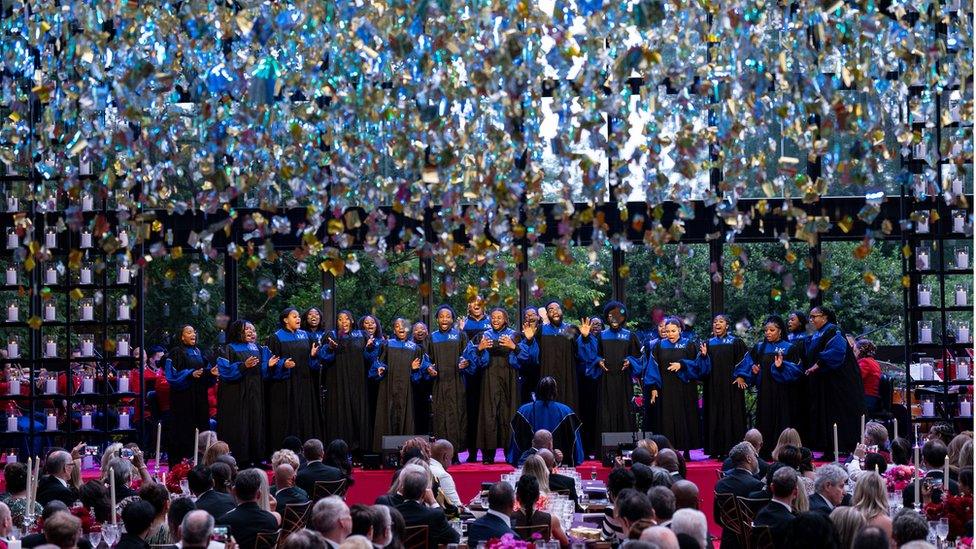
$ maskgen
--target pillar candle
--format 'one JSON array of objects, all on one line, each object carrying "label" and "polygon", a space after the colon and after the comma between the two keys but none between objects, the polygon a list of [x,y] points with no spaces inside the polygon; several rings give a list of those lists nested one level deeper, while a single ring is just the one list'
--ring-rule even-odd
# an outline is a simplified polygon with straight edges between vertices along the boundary
[{"label": "pillar candle", "polygon": [[19,240],[17,235],[15,231],[11,231],[7,233],[7,249],[17,248],[19,245]]},{"label": "pillar candle", "polygon": [[128,248],[129,244],[129,239],[127,231],[120,231],[118,236],[119,244],[120,248]]},{"label": "pillar candle", "polygon": [[93,197],[89,194],[84,194],[82,197],[82,211],[92,211],[94,208],[94,204]]},{"label": "pillar candle", "polygon": [[117,356],[129,356],[129,341],[125,339],[119,339],[117,342],[117,346],[116,348],[117,352]]},{"label": "pillar candle", "polygon": [[966,219],[964,215],[957,215],[953,217],[953,232],[958,233],[965,233],[965,223]]},{"label": "pillar candle", "polygon": [[955,293],[955,306],[966,306],[968,299],[967,293],[965,288],[957,286]]},{"label": "pillar candle", "polygon": [[85,377],[82,381],[82,393],[93,393],[93,379],[89,377]]},{"label": "pillar candle", "polygon": [[6,456],[6,463],[16,463],[17,461],[17,455],[12,452]]},{"label": "pillar candle", "polygon": [[46,431],[57,431],[57,416],[53,414],[49,414],[46,419]]},{"label": "pillar candle", "polygon": [[918,293],[918,302],[919,306],[931,306],[931,289],[927,288],[919,288]]},{"label": "pillar candle", "polygon": [[970,374],[969,370],[969,366],[968,362],[958,361],[956,367],[956,380],[964,380],[968,379]]},{"label": "pillar candle", "polygon": [[952,195],[961,195],[963,192],[963,184],[962,179],[957,177],[958,178],[953,178],[952,183]]},{"label": "pillar candle", "polygon": [[111,512],[111,522],[114,526],[117,524],[116,507],[116,484],[114,474],[114,468],[110,468],[109,474],[110,484]]},{"label": "pillar candle", "polygon": [[127,430],[130,428],[129,421],[130,417],[127,412],[123,412],[119,414],[119,430]]},{"label": "pillar candle", "polygon": [[893,423],[893,435],[892,440],[898,437],[898,422],[897,418],[894,418]]},{"label": "pillar candle", "polygon": [[156,441],[155,458],[155,468],[158,473],[159,466],[161,459],[160,460],[161,444],[161,432],[162,426],[160,421],[157,425]]},{"label": "pillar candle", "polygon": [[956,339],[958,343],[968,343],[970,338],[970,331],[969,326],[964,324],[957,325],[956,334]]},{"label": "pillar candle", "polygon": [[45,343],[45,347],[44,356],[47,358],[55,358],[57,355],[57,344],[55,340],[47,340]]},{"label": "pillar candle", "polygon": [[917,270],[929,270],[929,252],[926,250],[920,250],[917,254]]},{"label": "pillar candle", "polygon": [[916,231],[919,233],[929,233],[929,220],[927,216],[922,216],[917,219],[916,225]]},{"label": "pillar candle", "polygon": [[81,351],[82,356],[89,357],[93,356],[94,352],[93,351],[93,340],[83,340],[81,346]]},{"label": "pillar candle", "polygon": [[20,396],[20,382],[18,378],[14,380],[10,380],[9,385],[9,395],[14,396]]},{"label": "pillar candle", "polygon": [[81,422],[81,430],[92,430],[92,417],[90,413],[87,412],[82,415]]},{"label": "pillar candle", "polygon": [[860,432],[862,436],[862,440],[863,440],[865,431],[865,423],[866,423],[864,414],[861,415],[861,420],[860,425],[861,429]]},{"label": "pillar candle", "polygon": [[956,253],[956,269],[969,269],[969,258],[967,250],[958,250]]},{"label": "pillar candle", "polygon": [[927,417],[934,417],[934,402],[930,400],[922,400],[922,416]]},{"label": "pillar candle", "polygon": [[7,352],[8,358],[14,359],[19,358],[19,346],[16,340],[10,340],[7,344]]},{"label": "pillar candle", "polygon": [[837,425],[835,422],[833,425],[833,433],[834,455],[835,461],[839,461],[839,451],[838,432]]},{"label": "pillar candle", "polygon": [[28,515],[33,515],[33,507],[30,503],[31,499],[32,489],[31,485],[32,485],[33,478],[32,458],[28,457],[27,461],[28,475],[26,485],[26,489],[28,505],[27,504]]},{"label": "pillar candle", "polygon": [[[17,417],[12,415],[7,415],[7,432],[16,432],[18,429],[18,421]],[[11,461],[8,455],[8,463]]]},{"label": "pillar candle", "polygon": [[959,410],[960,416],[964,417],[968,417],[972,416],[972,402],[967,400],[961,400],[959,406]]},{"label": "pillar candle", "polygon": [[92,272],[90,267],[85,266],[80,269],[80,284],[92,284]]},{"label": "pillar candle", "polygon": [[919,343],[927,344],[932,342],[932,327],[922,327],[920,330],[919,339]]},{"label": "pillar candle", "polygon": [[50,285],[57,285],[57,272],[56,268],[52,267],[48,267],[45,271],[45,284]]},{"label": "pillar candle", "polygon": [[920,479],[921,475],[920,460],[919,453],[920,455],[920,449],[916,441],[914,449],[914,464],[915,470],[914,493],[916,505],[920,507],[921,503],[920,488],[921,484]]},{"label": "pillar candle", "polygon": [[45,394],[53,394],[57,393],[57,378],[48,378],[45,382]]},{"label": "pillar candle", "polygon": [[6,200],[7,208],[7,212],[16,212],[19,208],[19,201],[17,197],[13,196],[8,196]]},{"label": "pillar candle", "polygon": [[46,302],[44,308],[44,320],[48,322],[52,322],[56,320],[56,309],[55,304],[51,302]]},{"label": "pillar candle", "polygon": [[197,427],[195,430],[193,448],[194,446],[194,453],[193,462],[194,466],[197,466],[199,462],[198,460],[199,456],[199,443],[198,445],[199,437],[199,430]]},{"label": "pillar candle", "polygon": [[93,320],[93,308],[91,304],[82,304],[81,311],[81,320],[85,321],[89,321]]},{"label": "pillar candle", "polygon": [[52,249],[56,248],[57,242],[57,236],[56,232],[52,231],[47,231],[45,234],[45,245],[48,249]]},{"label": "pillar candle", "polygon": [[118,380],[118,392],[123,393],[129,392],[129,376],[120,376]]},{"label": "pillar candle", "polygon": [[92,248],[92,233],[86,231],[81,233],[81,242],[80,247],[83,249]]},{"label": "pillar candle", "polygon": [[126,303],[123,302],[118,305],[118,320],[129,320],[130,316],[130,310]]},{"label": "pillar candle", "polygon": [[7,286],[13,286],[17,285],[17,273],[16,268],[12,267],[7,267],[5,275],[5,282]]},{"label": "pillar candle", "polygon": [[119,267],[118,274],[118,278],[117,282],[120,284],[130,284],[130,272],[129,267],[124,265]]},{"label": "pillar candle", "polygon": [[17,322],[19,319],[19,307],[15,304],[9,304],[7,312],[7,322]]}]

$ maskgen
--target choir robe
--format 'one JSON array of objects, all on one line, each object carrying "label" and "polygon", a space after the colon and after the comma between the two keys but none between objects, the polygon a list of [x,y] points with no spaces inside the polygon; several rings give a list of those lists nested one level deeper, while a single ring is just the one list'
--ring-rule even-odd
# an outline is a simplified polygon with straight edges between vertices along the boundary
[{"label": "choir robe", "polygon": [[[222,440],[226,441],[233,450],[234,456],[243,464],[257,464],[268,455],[265,447],[264,382],[268,375],[268,364],[271,354],[267,347],[260,346],[254,343],[231,343],[226,348],[224,357],[218,358],[217,364],[219,376],[218,395],[217,429]],[[245,366],[245,360],[252,356],[259,358],[259,363],[250,369]]]},{"label": "choir robe", "polygon": [[[473,460],[477,450],[478,415],[480,408],[480,399],[482,388],[483,371],[474,369],[467,380],[465,396],[466,402],[466,413],[467,417],[465,446],[471,453],[468,458]],[[490,328],[490,318],[486,315],[479,320],[467,315],[461,328],[469,342],[473,340]]]},{"label": "choir robe", "polygon": [[808,368],[819,364],[818,369],[808,377],[810,401],[810,448],[833,453],[833,424],[837,424],[839,448],[850,453],[861,439],[860,420],[865,411],[863,383],[857,361],[845,336],[835,324],[828,324],[810,336],[806,347]]},{"label": "choir robe", "polygon": [[[462,448],[466,442],[467,428],[466,393],[465,384],[470,378],[474,370],[473,358],[465,355],[468,344],[468,338],[464,332],[454,327],[447,331],[435,330],[425,343],[427,357],[437,372],[437,376],[432,379],[433,436],[451,441],[455,448]],[[469,365],[462,370],[458,366],[462,359],[468,359]]]},{"label": "choir robe", "polygon": [[[268,415],[269,433],[268,444],[277,447],[287,435],[293,435],[305,440],[322,437],[322,419],[317,392],[313,381],[317,374],[312,368],[318,366],[318,361],[313,365],[311,361],[311,352],[313,341],[307,332],[301,329],[291,332],[283,328],[276,331],[270,338],[268,347],[271,353],[279,357],[279,363],[271,370],[268,395]],[[289,358],[295,362],[295,366],[289,370],[284,364]]]},{"label": "choir robe", "polygon": [[[324,396],[323,383],[322,360],[321,356],[317,354],[316,356],[310,357],[309,361],[310,367],[313,371],[313,381],[315,388],[315,392],[319,405],[320,412],[324,410]],[[326,332],[322,329],[313,331],[305,330],[311,340],[322,347]]]},{"label": "choir robe", "polygon": [[[414,434],[415,429],[413,386],[422,379],[423,371],[428,365],[422,347],[411,340],[390,339],[384,345],[369,371],[369,378],[378,381],[379,387],[373,434],[373,448],[382,448],[382,436]],[[412,363],[417,358],[422,362],[416,371],[412,369]],[[385,368],[383,374],[379,374],[379,368]]]},{"label": "choir robe", "polygon": [[[636,334],[625,328],[621,327],[616,330],[608,328],[599,333],[586,338],[581,336],[578,342],[586,367],[586,376],[595,381],[596,411],[597,425],[594,425],[596,433],[634,431],[636,428],[632,400],[634,395],[633,382],[637,360],[631,358],[631,367],[623,370],[623,360],[640,355],[640,343]],[[600,360],[604,361],[607,371],[599,367]]]},{"label": "choir robe", "polygon": [[[802,376],[794,382],[796,386],[795,395],[796,398],[792,401],[791,416],[799,418],[807,417],[810,409],[810,381],[808,376]],[[808,366],[806,359],[806,348],[809,337],[805,330],[797,332],[791,332],[787,334],[787,340],[793,344],[802,360],[802,364],[805,370]],[[812,440],[810,435],[809,422],[803,422],[793,426],[800,434],[803,441]]]},{"label": "choir robe", "polygon": [[[662,338],[652,345],[648,343],[645,347],[641,371],[645,377],[645,385],[660,389],[657,400],[652,406],[653,412],[650,430],[661,433],[669,439],[674,447],[679,450],[688,450],[702,447],[701,442],[698,409],[698,394],[695,382],[701,367],[698,358],[697,345],[690,339],[683,337],[674,343]],[[681,368],[677,373],[666,370],[673,361],[681,364]]]},{"label": "choir robe", "polygon": [[[764,440],[777,440],[780,434],[785,428],[794,426],[801,418],[795,416],[795,409],[792,403],[797,397],[799,386],[796,382],[803,374],[801,363],[802,359],[798,347],[787,341],[781,340],[774,343],[766,341],[759,342],[746,354],[736,368],[730,379],[741,377],[749,384],[758,387],[758,394],[756,408],[756,426],[762,434]],[[776,357],[780,352],[785,357],[781,368],[774,365]],[[759,374],[752,374],[753,365],[759,365]]]},{"label": "choir robe", "polygon": [[544,324],[540,326],[537,333],[529,343],[538,347],[538,360],[521,365],[536,374],[525,377],[525,382],[535,387],[539,379],[551,375],[557,382],[557,400],[576,410],[579,404],[577,379],[579,368],[578,364],[585,360],[579,349],[578,336],[574,337],[569,330],[570,324],[562,323],[558,326]]},{"label": "choir robe", "polygon": [[[510,440],[510,422],[518,407],[517,371],[523,363],[537,359],[534,350],[538,347],[526,345],[515,331],[507,327],[497,330],[490,328],[469,343],[466,355],[472,357],[474,366],[483,373],[477,418],[477,428],[476,447],[481,449],[485,459],[494,459],[496,449],[505,447]],[[511,350],[501,346],[497,341],[503,336],[509,336],[516,344],[516,348]],[[492,347],[478,352],[477,345],[481,338],[488,338],[495,342]]]},{"label": "choir robe", "polygon": [[334,329],[326,336],[337,343],[336,350],[325,346],[321,349],[324,372],[323,378],[326,394],[326,435],[323,440],[329,441],[339,438],[347,442],[352,450],[368,450],[372,444],[370,412],[368,408],[367,373],[367,360],[372,363],[382,350],[383,342],[377,340],[369,350],[365,347],[368,337],[365,332],[357,329],[340,337]]},{"label": "choir robe", "polygon": [[747,429],[747,421],[744,392],[732,384],[734,370],[748,352],[748,348],[741,338],[728,334],[723,337],[712,337],[707,342],[707,355],[701,358],[704,402],[705,453],[711,456],[726,455],[733,445],[741,441]]},{"label": "choir robe", "polygon": [[[196,442],[190,433],[191,429],[197,429],[201,432],[210,430],[209,389],[217,381],[210,371],[212,366],[202,354],[198,347],[188,347],[184,345],[178,345],[171,349],[164,363],[165,376],[171,388],[170,397],[173,428],[166,431],[177,435],[170,435],[170,461],[176,463],[185,458],[191,458],[196,448]],[[199,378],[192,377],[193,371],[202,369],[203,373]]]},{"label": "choir robe", "polygon": [[574,466],[581,464],[584,459],[584,450],[580,434],[581,423],[574,411],[564,404],[556,401],[541,401],[537,400],[520,406],[511,420],[512,434],[505,461],[517,467],[524,452],[532,447],[532,440],[536,431],[543,429],[550,431],[553,437],[553,448],[563,451],[563,465]]}]

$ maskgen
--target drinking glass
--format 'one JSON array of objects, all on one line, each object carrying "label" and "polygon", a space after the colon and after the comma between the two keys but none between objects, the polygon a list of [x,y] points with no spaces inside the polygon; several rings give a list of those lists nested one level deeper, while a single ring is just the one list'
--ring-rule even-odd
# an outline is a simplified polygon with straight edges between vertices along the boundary
[{"label": "drinking glass", "polygon": [[189,494],[188,480],[184,479],[179,482],[181,492],[184,496],[188,494]]},{"label": "drinking glass", "polygon": [[104,524],[102,530],[102,535],[104,540],[109,547],[113,547],[119,538],[119,529],[118,525]]},{"label": "drinking glass", "polygon": [[936,532],[937,536],[940,540],[943,547],[945,546],[945,542],[948,536],[949,532],[949,524],[947,518],[941,518],[938,523],[936,527]]},{"label": "drinking glass", "polygon": [[102,539],[102,535],[100,531],[92,531],[87,535],[93,549],[98,549],[99,544],[100,544]]}]

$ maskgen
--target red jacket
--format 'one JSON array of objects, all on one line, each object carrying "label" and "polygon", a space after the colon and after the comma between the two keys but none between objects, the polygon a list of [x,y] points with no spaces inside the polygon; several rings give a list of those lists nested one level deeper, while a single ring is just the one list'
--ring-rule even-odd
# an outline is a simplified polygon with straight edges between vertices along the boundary
[{"label": "red jacket", "polygon": [[864,394],[867,396],[876,397],[880,397],[879,389],[881,373],[881,368],[877,361],[870,357],[860,358],[858,362],[864,387]]}]

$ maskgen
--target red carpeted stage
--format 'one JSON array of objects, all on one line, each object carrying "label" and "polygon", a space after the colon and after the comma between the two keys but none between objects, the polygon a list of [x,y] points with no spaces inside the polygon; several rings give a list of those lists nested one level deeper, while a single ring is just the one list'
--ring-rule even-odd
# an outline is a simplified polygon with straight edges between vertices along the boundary
[{"label": "red carpeted stage", "polygon": [[[471,464],[452,465],[449,470],[454,479],[461,498],[466,503],[472,499],[480,488],[482,482],[494,482],[499,480],[501,475],[512,470],[511,466],[503,463],[493,465]],[[714,487],[718,479],[717,471],[721,470],[721,462],[714,460],[701,460],[687,462],[687,478],[696,484],[700,491],[700,508],[709,518],[709,533],[720,536],[721,530],[715,523],[712,515]],[[372,504],[378,496],[389,490],[393,470],[363,470],[357,469],[354,474],[355,482],[348,492],[346,499],[350,505],[357,503]],[[596,461],[588,461],[576,469],[585,478],[590,478],[594,470],[598,478],[606,482],[611,469]]]}]

